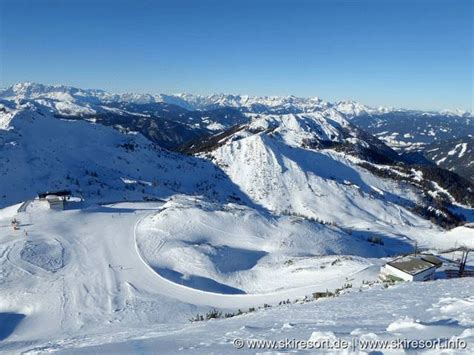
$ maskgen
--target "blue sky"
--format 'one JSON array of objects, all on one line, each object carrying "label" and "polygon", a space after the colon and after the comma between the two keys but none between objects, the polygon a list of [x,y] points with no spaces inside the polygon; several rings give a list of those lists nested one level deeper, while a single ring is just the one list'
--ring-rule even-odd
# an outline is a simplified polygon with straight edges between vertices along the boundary
[{"label": "blue sky", "polygon": [[259,95],[279,95],[316,96],[329,100],[355,99],[367,104],[427,109],[459,108],[472,110],[473,39],[472,34],[473,9],[472,0],[345,0],[229,1],[193,0],[148,1],[142,0],[81,0],[0,0],[0,86],[4,87],[18,81],[31,81],[49,84],[59,83],[86,88],[99,88],[120,92],[188,92],[202,94],[220,92]]}]

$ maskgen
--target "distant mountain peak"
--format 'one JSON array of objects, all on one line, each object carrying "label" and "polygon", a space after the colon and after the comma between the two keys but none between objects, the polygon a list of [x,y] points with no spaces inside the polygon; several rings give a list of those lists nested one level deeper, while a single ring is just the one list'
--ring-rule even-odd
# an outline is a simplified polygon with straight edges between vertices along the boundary
[{"label": "distant mountain peak", "polygon": [[187,93],[171,94],[127,93],[111,93],[98,89],[82,89],[70,86],[60,85],[46,85],[27,81],[18,83],[0,91],[0,99],[18,100],[23,99],[31,100],[44,99],[77,103],[120,102],[139,104],[164,103],[180,106],[188,110],[204,110],[227,107],[235,108],[249,112],[261,112],[268,111],[281,114],[292,113],[314,112],[333,108],[350,118],[364,114],[382,114],[392,112],[405,112],[409,111],[426,113],[427,115],[440,114],[463,117],[471,117],[473,113],[463,110],[445,110],[438,112],[426,112],[414,110],[397,109],[389,107],[372,107],[353,100],[344,100],[331,103],[323,100],[319,96],[306,98],[293,95],[279,96],[254,96],[243,94],[233,94],[217,93],[209,95],[199,95]]}]

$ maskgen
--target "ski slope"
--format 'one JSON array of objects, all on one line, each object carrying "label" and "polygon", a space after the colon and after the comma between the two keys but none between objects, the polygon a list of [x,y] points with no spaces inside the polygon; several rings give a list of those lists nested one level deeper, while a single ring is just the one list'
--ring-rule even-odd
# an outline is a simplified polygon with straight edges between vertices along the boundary
[{"label": "ski slope", "polygon": [[[365,240],[354,238],[335,228],[330,228],[314,223],[309,223],[297,218],[267,218],[253,210],[234,205],[218,206],[201,202],[197,205],[188,200],[172,201],[164,205],[159,212],[143,219],[137,226],[137,247],[145,262],[162,277],[185,288],[206,291],[206,299],[212,299],[215,307],[249,306],[280,301],[286,298],[339,287],[349,278],[356,283],[377,278],[380,261],[371,257],[387,255],[391,251],[371,245]],[[187,302],[199,302],[198,298]],[[210,295],[209,292],[226,296]]]},{"label": "ski slope", "polygon": [[[39,201],[34,201],[24,213],[16,214],[14,209],[3,211],[0,223],[0,262],[2,274],[0,292],[0,316],[11,313],[25,316],[13,329],[13,334],[2,334],[9,339],[0,343],[0,351],[17,351],[24,349],[47,347],[52,340],[61,342],[70,337],[80,337],[89,334],[112,334],[126,329],[159,323],[186,323],[191,314],[198,310],[199,306],[174,300],[172,289],[144,264],[135,249],[134,229],[137,222],[153,210],[159,208],[159,204],[150,203],[109,205],[59,212],[51,211]],[[35,252],[21,255],[26,243],[53,244],[63,249],[60,258],[61,268],[53,270],[35,265]],[[9,223],[14,216],[20,221],[20,231],[13,231]],[[43,258],[58,258],[57,254],[52,249],[49,255],[42,254]],[[23,235],[26,229],[28,236]]]},{"label": "ski slope", "polygon": [[[283,348],[250,349],[247,342],[257,340],[280,341],[291,340],[336,341],[342,339],[357,346],[344,350],[316,350],[325,353],[386,353],[471,354],[474,350],[474,283],[459,279],[457,280],[441,280],[425,283],[406,283],[387,289],[369,288],[343,295],[339,297],[319,300],[315,302],[290,304],[263,310],[228,319],[194,323],[180,330],[169,331],[157,330],[143,333],[135,337],[125,337],[120,341],[109,344],[95,344],[93,339],[84,339],[85,348],[62,349],[64,353],[108,353],[125,354],[133,352],[149,353],[158,352],[170,354],[180,353],[193,354],[211,353],[240,354],[295,352],[305,354],[305,350],[287,347]],[[419,340],[433,340],[437,338],[465,343],[464,347],[448,349],[390,349],[378,347],[361,348],[364,341]],[[233,345],[237,339],[243,341],[243,348],[237,348]],[[314,349],[306,353],[315,353]]]},{"label": "ski slope", "polygon": [[[277,302],[287,298],[304,295],[310,288],[287,290],[268,295],[227,295],[205,292],[180,285],[163,278],[144,262],[137,250],[135,242],[135,231],[140,232],[140,222],[163,207],[160,203],[126,203],[69,210],[60,212],[51,211],[39,200],[31,203],[25,212],[16,213],[18,206],[2,210],[0,225],[0,262],[2,274],[0,292],[0,315],[16,314],[25,316],[0,345],[2,351],[25,349],[46,349],[51,342],[64,342],[71,337],[112,334],[136,327],[147,327],[157,324],[171,323],[169,330],[175,324],[185,325],[193,314],[206,311],[211,307],[235,309],[241,307],[257,306],[266,302]],[[43,259],[50,259],[40,265],[36,259],[35,249],[31,244],[36,245]],[[12,218],[20,220],[20,231],[14,231],[9,223]],[[50,268],[46,265],[60,265],[60,268]]]},{"label": "ski slope", "polygon": [[[44,202],[35,200],[29,204],[24,212],[17,212],[21,204],[0,210],[0,320],[9,326],[1,334],[0,351],[13,352],[30,350],[39,351],[106,343],[137,337],[144,331],[172,333],[199,326],[191,324],[187,320],[197,313],[204,313],[213,307],[232,310],[261,306],[265,303],[276,304],[283,300],[300,298],[313,292],[337,288],[349,280],[356,288],[364,281],[376,280],[381,259],[357,257],[358,270],[350,260],[332,270],[328,265],[327,273],[313,272],[312,268],[321,266],[321,257],[300,263],[295,256],[295,264],[308,272],[303,286],[289,273],[284,273],[285,263],[292,250],[297,252],[304,248],[311,253],[311,244],[298,244],[299,237],[295,235],[295,247],[286,250],[283,258],[267,248],[267,252],[279,262],[280,268],[274,267],[272,273],[283,287],[275,289],[273,285],[256,280],[264,286],[262,291],[247,283],[248,294],[229,294],[205,291],[163,276],[154,264],[173,260],[166,256],[166,248],[172,244],[175,230],[169,228],[166,243],[153,245],[157,251],[153,259],[139,248],[145,244],[150,246],[166,237],[158,232],[163,224],[185,230],[186,223],[179,224],[185,214],[192,223],[199,223],[201,229],[189,228],[216,245],[220,243],[236,247],[252,241],[252,235],[246,235],[243,231],[260,233],[271,228],[267,219],[255,212],[242,210],[241,220],[249,220],[232,233],[232,213],[226,213],[212,205],[195,206],[195,198],[176,197],[165,204],[157,202],[141,203],[125,203],[84,207],[70,203],[70,209],[58,212],[49,210]],[[325,255],[324,259],[344,259],[325,248],[333,247],[346,248],[343,234],[338,234],[336,229],[322,231],[326,241],[312,245],[313,251]],[[217,214],[220,221],[230,222],[221,226],[226,233],[213,229]],[[20,220],[20,230],[14,231],[10,224],[12,217]],[[208,243],[203,241],[193,250],[196,254]],[[265,238],[271,246],[273,234],[267,233]],[[180,254],[178,261],[186,263],[185,254]],[[263,279],[271,274],[257,274]],[[161,220],[163,213],[168,213],[168,217]],[[284,230],[286,222],[279,222]],[[467,233],[463,238],[471,238]],[[216,277],[215,282],[223,281]],[[159,261],[160,253],[164,259]]]}]

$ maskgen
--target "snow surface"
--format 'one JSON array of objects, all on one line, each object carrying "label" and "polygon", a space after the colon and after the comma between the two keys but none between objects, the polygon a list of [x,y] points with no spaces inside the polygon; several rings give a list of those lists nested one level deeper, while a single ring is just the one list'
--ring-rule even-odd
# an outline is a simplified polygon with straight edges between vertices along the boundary
[{"label": "snow surface", "polygon": [[[424,326],[445,336],[464,334],[468,340],[473,337],[466,331],[474,322],[472,311],[472,282],[463,283],[452,280],[409,286],[399,286],[390,290],[375,289],[301,306],[277,306],[279,301],[300,298],[317,291],[333,290],[349,281],[355,290],[360,287],[365,290],[364,281],[375,281],[383,259],[376,259],[387,251],[381,246],[364,248],[365,241],[354,239],[334,227],[327,227],[288,217],[271,219],[246,207],[233,205],[221,206],[178,195],[166,203],[124,203],[53,212],[40,200],[31,201],[24,212],[15,213],[14,208],[2,209],[0,223],[0,314],[21,315],[18,323],[0,344],[0,350],[8,352],[62,350],[129,340],[127,344],[82,349],[86,351],[129,352],[129,346],[151,351],[153,347],[175,351],[182,347],[187,351],[232,351],[229,340],[234,337],[278,337],[281,332],[271,332],[275,325],[287,334],[309,339],[313,331],[326,330],[347,338],[358,327],[358,336],[374,331],[382,337],[393,337],[399,333],[384,330],[406,315],[419,319],[421,310],[430,307],[434,310],[421,317]],[[212,307],[232,311],[261,306],[265,303],[274,304],[274,308],[224,321],[189,323],[188,319],[197,313],[205,313]],[[172,270],[209,279],[243,289],[247,294],[226,293],[219,287],[210,290],[177,280],[163,270]],[[35,247],[23,257],[21,250],[29,250],[32,244],[47,251],[38,261]],[[20,230],[14,232],[9,223],[13,216],[20,221]],[[372,306],[354,308],[359,303]]]},{"label": "snow surface", "polygon": [[[157,273],[168,279],[186,286],[216,293],[243,294],[270,293],[309,285],[323,290],[343,284],[348,275],[355,276],[362,274],[365,278],[377,276],[379,261],[365,258],[385,256],[391,252],[379,247],[374,247],[365,239],[351,236],[335,227],[328,227],[296,217],[268,217],[251,209],[233,205],[212,205],[201,202],[197,204],[186,201],[173,201],[166,204],[160,212],[140,223],[137,241],[141,254]],[[277,280],[271,276],[276,274],[280,275]],[[281,280],[287,280],[283,286]]]},{"label": "snow surface", "polygon": [[[184,330],[171,333],[158,332],[143,335],[138,339],[129,339],[115,344],[91,346],[81,349],[74,349],[75,352],[92,352],[103,351],[122,353],[137,351],[146,352],[161,351],[167,353],[255,353],[255,350],[233,348],[232,341],[237,338],[246,340],[259,339],[272,340],[293,339],[306,340],[327,337],[341,338],[349,341],[375,339],[383,340],[402,339],[429,339],[458,337],[466,342],[467,348],[443,352],[457,354],[461,353],[470,354],[474,348],[474,335],[472,330],[474,315],[473,283],[464,285],[462,280],[427,282],[406,284],[384,290],[378,289],[370,289],[351,293],[337,298],[325,299],[304,304],[292,304],[254,312],[250,314],[225,320],[210,321],[203,324],[196,323]],[[403,350],[392,351],[387,353],[403,353]],[[431,353],[440,353],[436,349]]]}]

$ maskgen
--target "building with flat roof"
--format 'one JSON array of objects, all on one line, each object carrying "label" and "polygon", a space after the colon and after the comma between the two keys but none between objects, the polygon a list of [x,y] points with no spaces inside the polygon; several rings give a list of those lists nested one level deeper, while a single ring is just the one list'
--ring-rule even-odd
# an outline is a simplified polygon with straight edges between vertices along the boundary
[{"label": "building with flat roof", "polygon": [[51,191],[40,193],[38,193],[38,198],[41,200],[45,200],[48,202],[50,209],[55,210],[64,210],[66,200],[70,199],[71,193],[69,190],[61,190],[59,191]]},{"label": "building with flat roof", "polygon": [[385,264],[381,269],[381,277],[384,279],[397,279],[407,281],[425,281],[434,279],[436,269],[440,267],[442,264],[441,260],[432,255],[424,254],[419,255],[409,255],[397,258]]}]

